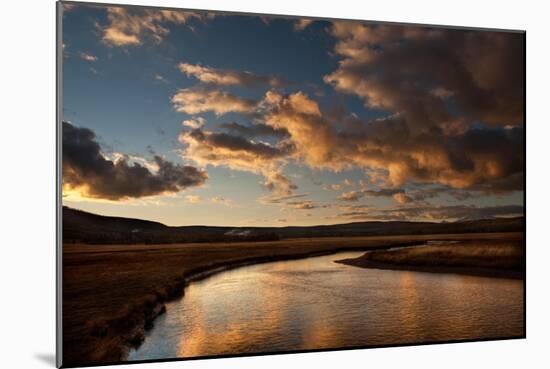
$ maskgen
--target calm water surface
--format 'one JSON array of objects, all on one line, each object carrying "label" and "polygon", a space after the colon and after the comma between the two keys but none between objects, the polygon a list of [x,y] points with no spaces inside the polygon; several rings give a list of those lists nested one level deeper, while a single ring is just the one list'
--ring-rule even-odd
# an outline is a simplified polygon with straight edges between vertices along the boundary
[{"label": "calm water surface", "polygon": [[129,353],[129,360],[137,360],[264,352],[422,342],[431,341],[505,337],[523,335],[523,282],[515,280],[417,272],[365,269],[334,263],[335,260],[360,256],[362,251],[298,260],[255,265],[220,273],[202,281],[194,282],[186,288],[184,299],[167,304],[167,313],[157,319],[153,328],[140,348]]}]

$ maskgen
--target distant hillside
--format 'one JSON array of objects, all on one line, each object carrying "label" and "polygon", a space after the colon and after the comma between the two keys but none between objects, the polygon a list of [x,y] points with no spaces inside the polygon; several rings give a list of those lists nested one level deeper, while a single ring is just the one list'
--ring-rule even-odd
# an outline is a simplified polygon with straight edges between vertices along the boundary
[{"label": "distant hillside", "polygon": [[418,222],[358,222],[332,225],[310,226],[266,227],[236,227],[188,226],[172,227],[156,222],[129,218],[102,216],[63,206],[63,242],[76,242],[100,244],[127,243],[175,243],[200,242],[260,241],[275,240],[288,238],[354,236],[458,233],[507,232],[524,231],[524,217],[464,221],[448,223]]}]

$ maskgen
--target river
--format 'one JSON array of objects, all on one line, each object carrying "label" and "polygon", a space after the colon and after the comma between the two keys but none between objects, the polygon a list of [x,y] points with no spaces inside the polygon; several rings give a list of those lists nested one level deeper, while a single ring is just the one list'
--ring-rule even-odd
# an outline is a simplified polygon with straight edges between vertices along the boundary
[{"label": "river", "polygon": [[145,341],[137,350],[130,351],[128,360],[143,360],[235,354],[381,345],[487,338],[518,337],[523,334],[523,281],[458,275],[370,269],[366,269],[334,263],[335,260],[361,256],[363,252],[347,252],[326,256],[254,265],[222,272],[204,280],[191,283],[186,289],[184,298],[167,304],[167,313],[156,319],[154,328],[147,333]]}]

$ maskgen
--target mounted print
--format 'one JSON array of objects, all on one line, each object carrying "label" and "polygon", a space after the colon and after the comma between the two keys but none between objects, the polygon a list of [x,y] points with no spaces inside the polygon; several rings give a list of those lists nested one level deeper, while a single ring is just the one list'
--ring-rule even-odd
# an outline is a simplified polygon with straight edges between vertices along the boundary
[{"label": "mounted print", "polygon": [[411,24],[73,2],[59,2],[58,17],[58,366],[69,367],[236,356],[521,338],[525,338],[525,32]]}]

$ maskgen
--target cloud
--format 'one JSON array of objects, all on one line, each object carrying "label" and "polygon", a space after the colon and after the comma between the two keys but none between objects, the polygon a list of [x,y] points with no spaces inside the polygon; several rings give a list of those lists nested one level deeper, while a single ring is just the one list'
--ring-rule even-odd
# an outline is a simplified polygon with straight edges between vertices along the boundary
[{"label": "cloud", "polygon": [[259,199],[259,203],[266,205],[277,205],[281,207],[281,210],[293,209],[296,210],[310,210],[315,209],[321,207],[310,200],[305,198],[309,194],[292,194],[290,195],[285,195],[281,196],[275,195],[264,196]]},{"label": "cloud", "polygon": [[185,88],[187,89],[181,89],[173,96],[171,100],[176,111],[191,114],[197,114],[211,111],[218,115],[222,115],[231,112],[242,113],[246,114],[255,111],[256,105],[253,101],[235,96],[229,93],[224,91],[200,89],[195,88],[193,89]]},{"label": "cloud", "polygon": [[104,155],[93,131],[87,128],[79,128],[67,122],[63,122],[63,192],[75,192],[84,197],[111,200],[121,200],[131,198],[136,198],[178,192],[187,188],[204,184],[208,177],[207,173],[191,166],[184,166],[170,162],[159,156],[154,156],[154,165],[158,168],[155,173],[149,168],[137,162],[130,163],[127,156],[121,155],[114,159],[109,159]]},{"label": "cloud", "polygon": [[196,78],[202,82],[208,84],[227,86],[232,86],[255,87],[265,85],[273,87],[281,87],[283,83],[280,77],[259,75],[248,71],[239,71],[223,69],[218,69],[198,64],[180,63],[178,66],[179,70],[187,76]]},{"label": "cloud", "polygon": [[231,206],[233,205],[233,201],[230,199],[220,196],[215,196],[210,199],[211,203],[216,204],[227,206]]},{"label": "cloud", "polygon": [[286,202],[288,203],[286,204],[295,209],[302,210],[310,210],[318,207],[312,202],[314,201],[307,200],[305,201],[294,201]]},{"label": "cloud", "polygon": [[297,199],[303,198],[308,196],[308,194],[291,194],[293,195],[273,196],[273,195],[265,197],[260,198],[260,203],[265,204],[284,204],[290,201],[294,201]]},{"label": "cloud", "polygon": [[79,55],[81,59],[87,61],[92,62],[96,62],[98,59],[98,57],[88,53],[82,52],[80,52]]},{"label": "cloud", "polygon": [[165,83],[169,83],[169,81],[164,77],[162,75],[156,74],[154,77],[155,80]]},{"label": "cloud", "polygon": [[400,204],[406,204],[414,201],[412,198],[403,192],[398,192],[400,193],[395,193],[393,196],[394,200]]},{"label": "cloud", "polygon": [[297,188],[282,172],[284,160],[292,151],[293,147],[285,142],[273,145],[259,141],[249,140],[243,137],[224,133],[215,132],[199,129],[189,131],[185,131],[180,134],[179,140],[185,147],[182,153],[185,158],[193,160],[200,165],[224,166],[236,170],[252,172],[261,175],[265,178],[264,185],[269,189],[285,195]]},{"label": "cloud", "polygon": [[372,208],[362,209],[357,209],[339,214],[339,217],[354,220],[376,220],[380,221],[403,220],[448,221],[464,220],[489,219],[500,217],[524,216],[524,206],[516,205],[492,206],[484,207],[461,205],[454,206],[439,206],[401,207],[386,209],[376,209]]},{"label": "cloud", "polygon": [[340,184],[325,184],[321,187],[325,190],[340,191],[342,189],[342,185]]},{"label": "cloud", "polygon": [[234,122],[229,123],[225,123],[220,125],[221,128],[229,132],[229,133],[249,138],[264,137],[272,137],[281,139],[288,137],[288,132],[284,129],[277,129],[265,124],[256,124],[244,125]]},{"label": "cloud", "polygon": [[293,25],[294,30],[298,32],[301,31],[305,30],[307,27],[313,23],[313,20],[311,19],[303,18],[294,22],[294,27]]},{"label": "cloud", "polygon": [[186,127],[188,127],[192,129],[198,129],[205,125],[205,119],[201,117],[197,117],[195,118],[182,121],[182,125]]},{"label": "cloud", "polygon": [[349,192],[342,193],[338,198],[338,199],[346,201],[358,201],[363,195],[362,191],[347,191]]},{"label": "cloud", "polygon": [[186,202],[193,204],[197,204],[201,202],[202,200],[202,198],[200,196],[196,195],[186,195],[185,198]]},{"label": "cloud", "polygon": [[265,111],[263,118],[266,124],[276,129],[283,129],[288,132],[291,140],[296,148],[296,156],[311,167],[316,168],[342,169],[348,165],[348,161],[334,160],[333,151],[336,137],[333,135],[336,133],[322,116],[319,106],[316,101],[309,98],[306,94],[299,92],[284,96],[274,91],[268,91],[260,104]]},{"label": "cloud", "polygon": [[264,187],[271,191],[278,193],[283,193],[287,194],[291,193],[298,188],[290,179],[283,174],[280,169],[269,170],[259,171],[265,176],[265,180],[263,183]]},{"label": "cloud", "polygon": [[202,19],[200,15],[194,12],[175,10],[156,10],[136,8],[114,7],[108,7],[107,13],[108,24],[101,28],[103,42],[110,46],[120,47],[133,46],[143,43],[145,38],[150,38],[156,43],[160,43],[166,35],[170,32],[166,25],[167,23],[178,24],[185,24],[192,18]]},{"label": "cloud", "polygon": [[[412,132],[432,129],[453,118],[455,111],[467,118],[469,126],[476,120],[491,125],[519,125],[523,124],[524,64],[524,37],[521,33],[467,31],[411,26],[383,25],[372,25],[355,22],[338,21],[333,23],[331,33],[336,39],[335,53],[342,58],[337,69],[323,79],[339,91],[360,96],[368,106],[402,114]],[[451,100],[453,104],[448,104],[447,100]]]},{"label": "cloud", "polygon": [[353,181],[349,179],[344,179],[341,183],[331,184],[325,184],[321,187],[325,190],[339,191],[346,187],[355,187],[355,185]]},{"label": "cloud", "polygon": [[[482,191],[487,194],[523,190],[523,175],[524,167],[523,144],[524,131],[522,126],[490,127],[482,125],[467,127],[460,133],[448,134],[436,127],[426,131],[416,131],[401,113],[364,122],[354,115],[339,114],[337,121],[329,114],[323,113],[317,102],[300,91],[286,96],[270,89],[260,101],[245,100],[222,91],[186,89],[178,92],[172,99],[176,109],[190,114],[211,111],[219,115],[232,111],[249,114],[256,123],[249,126],[232,123],[221,126],[232,134],[219,135],[212,131],[206,136],[214,138],[240,137],[239,143],[257,149],[262,148],[270,152],[278,152],[273,159],[254,151],[251,157],[241,155],[242,147],[212,144],[209,140],[193,141],[193,153],[202,152],[199,159],[205,162],[210,161],[262,174],[266,177],[266,186],[273,189],[273,182],[286,187],[286,191],[292,191],[292,185],[281,177],[281,167],[291,160],[315,169],[338,171],[356,168],[364,170],[374,185],[395,189],[409,183],[442,185],[460,191]],[[253,140],[260,135],[276,132],[285,132],[274,145]],[[346,195],[349,201],[365,195],[376,196],[376,194],[366,192]],[[398,196],[395,201],[408,201],[404,196]]]},{"label": "cloud", "polygon": [[404,194],[402,189],[398,189],[386,188],[387,189],[373,190],[369,190],[349,191],[342,194],[337,198],[345,201],[357,201],[361,198],[366,196],[367,197],[394,197],[399,194]]},{"label": "cloud", "polygon": [[351,115],[333,122],[324,115],[316,102],[301,92],[285,96],[270,90],[259,105],[265,110],[263,118],[265,123],[277,129],[285,129],[295,147],[294,157],[313,168],[337,171],[354,168],[363,168],[366,173],[385,172],[385,187],[398,187],[410,182],[439,184],[458,189],[471,189],[482,187],[488,192],[497,191],[499,187],[515,190],[522,190],[521,182],[510,178],[518,178],[524,170],[523,142],[524,132],[523,127],[489,127],[481,125],[468,128],[460,134],[447,135],[436,127],[426,131],[416,131],[401,113],[365,122]]}]

